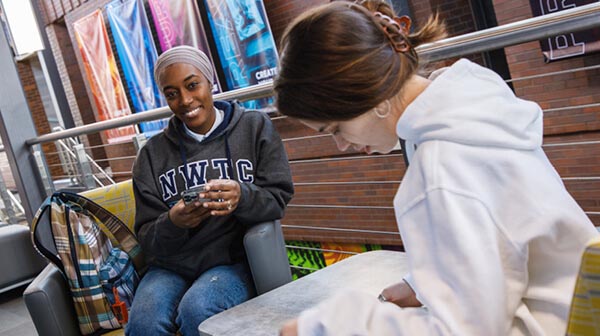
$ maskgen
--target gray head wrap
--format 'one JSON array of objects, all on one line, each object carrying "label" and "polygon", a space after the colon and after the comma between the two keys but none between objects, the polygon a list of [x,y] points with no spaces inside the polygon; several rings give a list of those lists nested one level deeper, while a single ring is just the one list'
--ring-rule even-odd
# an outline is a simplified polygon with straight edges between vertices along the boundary
[{"label": "gray head wrap", "polygon": [[159,56],[155,64],[154,73],[154,78],[162,91],[162,85],[160,82],[160,76],[167,66],[177,63],[184,63],[189,64],[197,68],[208,80],[212,84],[214,79],[213,68],[211,61],[205,53],[198,49],[190,46],[183,45],[174,47],[168,50]]}]

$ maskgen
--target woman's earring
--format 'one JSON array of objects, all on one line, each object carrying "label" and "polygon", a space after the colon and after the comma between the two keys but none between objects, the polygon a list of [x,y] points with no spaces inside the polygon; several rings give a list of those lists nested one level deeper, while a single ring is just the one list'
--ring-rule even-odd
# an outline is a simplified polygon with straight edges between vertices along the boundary
[{"label": "woman's earring", "polygon": [[377,117],[381,119],[383,119],[387,118],[390,114],[391,110],[391,106],[388,98],[383,103],[375,107],[374,111]]}]

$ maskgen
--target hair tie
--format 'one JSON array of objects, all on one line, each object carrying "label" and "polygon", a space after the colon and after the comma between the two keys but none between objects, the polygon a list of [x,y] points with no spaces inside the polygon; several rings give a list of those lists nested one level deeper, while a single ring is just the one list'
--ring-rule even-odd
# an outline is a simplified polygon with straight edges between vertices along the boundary
[{"label": "hair tie", "polygon": [[[411,48],[405,36],[408,35],[411,25],[411,21],[408,16],[396,17],[392,18],[378,11],[376,12],[372,12],[362,4],[367,0],[357,0],[353,3],[348,3],[348,7],[359,11],[371,17],[374,17],[384,34],[390,42],[391,46],[396,52],[403,53],[408,52]],[[390,32],[389,27],[394,26],[399,32]],[[400,36],[400,41],[395,41],[395,36]]]},{"label": "hair tie", "polygon": [[[411,22],[409,16],[396,17],[392,18],[380,12],[376,12],[372,14],[382,22],[382,29],[384,33],[390,42],[392,46],[395,51],[403,53],[407,52],[410,48],[404,35],[407,35],[410,28],[410,24]],[[389,30],[390,26],[395,26],[400,34],[396,34]],[[395,40],[394,35],[399,35],[401,39],[399,41]]]}]

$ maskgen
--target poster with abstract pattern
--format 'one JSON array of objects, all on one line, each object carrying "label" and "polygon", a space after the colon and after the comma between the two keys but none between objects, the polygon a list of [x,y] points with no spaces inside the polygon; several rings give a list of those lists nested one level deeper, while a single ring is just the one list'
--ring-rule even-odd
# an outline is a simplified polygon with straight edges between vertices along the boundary
[{"label": "poster with abstract pattern", "polygon": [[[197,3],[193,0],[148,0],[158,39],[163,52],[175,46],[183,45],[187,45],[195,47],[204,52],[211,60],[214,67],[214,61],[212,61],[212,56],[199,12]],[[213,80],[213,94],[221,92],[221,86],[216,75],[217,71]]]},{"label": "poster with abstract pattern", "polygon": [[[257,84],[272,81],[277,73],[278,55],[272,33],[268,22],[264,5],[262,0],[204,0],[213,39],[219,56],[220,66],[225,78],[225,83],[227,90],[231,90],[243,88]],[[243,103],[248,108],[264,108],[273,103],[273,98],[266,98]]]},{"label": "poster with abstract pattern", "polygon": [[361,244],[343,243],[321,242],[293,241],[286,241],[288,257],[292,273],[292,276],[294,280],[343,260],[357,254],[369,251],[385,249],[392,250],[398,250],[398,248],[393,246],[385,246],[370,244]]},{"label": "poster with abstract pattern", "polygon": [[[115,0],[105,6],[107,16],[116,48],[135,113],[151,110],[167,105],[153,78],[154,67],[157,57],[157,53],[152,36],[142,1],[138,0]],[[140,123],[141,130],[149,137],[166,127],[168,119]]]}]

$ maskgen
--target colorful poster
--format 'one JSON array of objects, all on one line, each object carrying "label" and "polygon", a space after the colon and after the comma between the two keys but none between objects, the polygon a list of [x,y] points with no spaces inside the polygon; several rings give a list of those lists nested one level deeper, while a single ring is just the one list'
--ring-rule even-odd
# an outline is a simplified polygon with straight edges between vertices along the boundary
[{"label": "colorful poster", "polygon": [[384,249],[389,250],[402,250],[397,246],[385,246],[370,244],[339,243],[325,242],[290,241],[286,241],[288,258],[291,267],[292,277],[295,280],[317,270],[324,268],[349,257],[355,254],[371,251]]},{"label": "colorful poster", "polygon": [[[206,7],[210,25],[218,53],[221,67],[226,81],[227,90],[238,89],[265,82],[272,81],[277,72],[277,62],[278,56],[275,44],[266,15],[265,9],[262,0],[205,0]],[[244,103],[249,108],[263,108],[272,103],[273,98],[268,98]]]},{"label": "colorful poster", "polygon": [[[84,66],[90,88],[100,120],[107,120],[132,114],[128,103],[108,37],[101,10],[97,10],[91,14],[75,22],[73,26],[75,35]],[[136,134],[134,126],[126,126],[115,129],[104,131],[109,143],[128,141]]]},{"label": "colorful poster", "polygon": [[[183,45],[187,45],[195,47],[207,54],[212,62],[212,57],[198,9],[196,1],[192,0],[148,0],[161,49],[163,52],[175,46]],[[216,75],[216,70],[213,85],[213,93],[217,93],[221,92],[221,86]]]},{"label": "colorful poster", "polygon": [[[167,105],[153,78],[154,64],[157,58],[157,54],[142,1],[138,0],[116,0],[106,5],[106,12],[111,29],[113,38],[133,105],[136,113],[147,111]],[[167,127],[168,119],[140,123],[141,130],[149,137]]]},{"label": "colorful poster", "polygon": [[288,258],[291,268],[293,281],[295,280],[327,266],[326,262],[320,249],[320,244],[316,242],[292,241],[286,241],[285,243],[291,247],[287,247]]},{"label": "colorful poster", "polygon": [[324,250],[322,253],[324,257],[326,265],[329,266],[344,259],[348,258],[354,254],[351,253],[357,253],[355,254],[376,250],[381,250],[381,245],[365,244],[340,243],[326,242],[322,242],[320,247]]},{"label": "colorful poster", "polygon": [[[546,63],[571,57],[583,55],[600,51],[600,28],[586,30],[572,33],[567,33],[550,37],[540,42],[544,59]],[[565,0],[561,1],[555,0],[544,1],[534,0],[530,0],[530,4],[534,16],[540,16],[561,11],[572,8],[598,2],[598,0]]]}]

